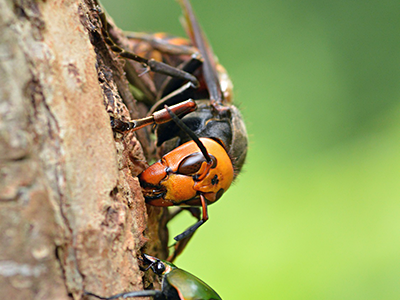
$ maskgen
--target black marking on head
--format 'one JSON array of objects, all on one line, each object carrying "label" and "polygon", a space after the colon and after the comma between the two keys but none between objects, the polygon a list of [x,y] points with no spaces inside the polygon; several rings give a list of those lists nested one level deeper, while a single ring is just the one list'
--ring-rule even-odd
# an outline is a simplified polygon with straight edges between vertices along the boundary
[{"label": "black marking on head", "polygon": [[211,181],[212,185],[215,185],[219,183],[219,180],[217,175],[215,175],[212,179]]}]

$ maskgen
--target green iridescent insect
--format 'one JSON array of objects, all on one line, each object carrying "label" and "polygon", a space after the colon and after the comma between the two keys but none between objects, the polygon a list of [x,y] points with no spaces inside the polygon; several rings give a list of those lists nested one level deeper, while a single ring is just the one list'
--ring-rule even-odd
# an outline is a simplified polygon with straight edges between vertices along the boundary
[{"label": "green iridescent insect", "polygon": [[157,300],[222,300],[220,296],[208,285],[198,278],[190,273],[178,268],[172,263],[144,254],[144,262],[149,266],[144,270],[152,269],[155,274],[160,276],[162,280],[162,290],[150,290],[136,291],[117,294],[109,297],[102,297],[86,291],[85,294],[104,300],[108,300],[120,298],[141,297],[152,297]]}]

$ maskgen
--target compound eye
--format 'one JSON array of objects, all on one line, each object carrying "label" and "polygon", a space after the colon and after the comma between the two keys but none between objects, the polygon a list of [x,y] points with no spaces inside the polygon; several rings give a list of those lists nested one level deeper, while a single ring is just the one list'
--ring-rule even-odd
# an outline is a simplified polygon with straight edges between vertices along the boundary
[{"label": "compound eye", "polygon": [[165,270],[166,269],[164,264],[160,261],[159,261],[153,266],[152,270],[153,268],[154,273],[158,274],[156,275],[161,275]]},{"label": "compound eye", "polygon": [[192,175],[199,171],[202,165],[206,160],[202,153],[201,152],[197,152],[189,155],[183,159],[179,165],[178,169],[178,173],[185,175]]},{"label": "compound eye", "polygon": [[[200,169],[203,163],[207,162],[204,156],[201,152],[197,152],[189,155],[183,159],[179,165],[178,169],[178,173],[185,175],[193,175],[197,173]],[[216,158],[212,155],[210,155],[211,158],[213,163],[212,168],[216,168],[217,162]]]}]

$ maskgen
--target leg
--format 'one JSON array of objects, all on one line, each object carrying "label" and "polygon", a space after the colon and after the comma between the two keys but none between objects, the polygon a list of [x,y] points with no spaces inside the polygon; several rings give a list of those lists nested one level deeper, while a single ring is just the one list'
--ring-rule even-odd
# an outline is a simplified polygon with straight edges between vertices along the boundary
[{"label": "leg", "polygon": [[[162,33],[150,34],[130,32],[125,34],[131,43],[130,48],[134,52],[138,51],[139,55],[149,58],[156,58],[182,71],[192,74],[203,64],[203,60],[197,48],[192,46],[188,39],[170,36]],[[189,98],[184,95],[178,99],[172,99],[172,102],[170,101],[172,97],[172,93],[175,92],[185,84],[185,80],[175,76],[173,77],[169,76],[162,80],[153,78],[157,84],[157,94],[155,99],[160,100],[152,108],[153,111],[160,109],[164,104],[171,105],[178,103],[183,98]],[[192,82],[191,87],[195,87]],[[163,98],[162,104],[161,102],[160,98]]]},{"label": "leg", "polygon": [[[178,241],[174,244],[175,245],[170,246],[174,248],[172,253],[167,259],[167,261],[173,262],[184,250],[194,234],[192,234],[188,236]],[[200,220],[201,210],[197,207],[188,207],[186,208],[180,208],[175,211],[171,214],[169,219],[168,221],[172,220],[172,219],[183,211],[186,210],[190,212],[193,217],[195,217],[199,222]]]},{"label": "leg", "polygon": [[178,242],[194,234],[195,231],[208,220],[207,205],[205,197],[201,194],[200,196],[202,205],[202,219],[197,222],[193,225],[187,229],[182,233],[175,237],[173,238]]},{"label": "leg", "polygon": [[190,41],[185,38],[182,38],[173,36],[169,36],[163,33],[159,33],[151,34],[139,32],[124,32],[126,37],[134,43],[134,44],[144,42],[150,44],[152,48],[164,54],[171,55],[188,55],[190,56],[196,53],[198,53],[198,49],[192,45]]},{"label": "leg", "polygon": [[118,119],[112,118],[111,123],[113,130],[120,132],[124,132],[132,130],[135,131],[146,126],[160,124],[168,122],[172,119],[171,111],[173,112],[174,116],[179,115],[183,116],[195,110],[196,108],[196,103],[192,100],[187,100],[171,107],[167,109],[166,108],[155,112],[151,115],[147,117],[126,122]]},{"label": "leg", "polygon": [[133,60],[143,64],[147,68],[152,71],[173,77],[179,78],[183,80],[191,82],[195,87],[199,86],[199,83],[196,77],[189,73],[161,62],[156,61],[153,59],[147,59],[125,50],[116,44],[112,39],[109,34],[108,29],[108,24],[105,13],[101,10],[99,13],[100,20],[102,24],[102,32],[105,42],[110,46],[111,50],[117,53],[121,57]]},{"label": "leg", "polygon": [[145,290],[141,291],[135,291],[131,292],[121,293],[108,297],[103,297],[90,292],[85,291],[84,294],[85,295],[96,297],[96,298],[104,300],[110,300],[119,298],[123,298],[140,297],[154,297],[154,299],[162,299],[162,292],[157,290]]}]

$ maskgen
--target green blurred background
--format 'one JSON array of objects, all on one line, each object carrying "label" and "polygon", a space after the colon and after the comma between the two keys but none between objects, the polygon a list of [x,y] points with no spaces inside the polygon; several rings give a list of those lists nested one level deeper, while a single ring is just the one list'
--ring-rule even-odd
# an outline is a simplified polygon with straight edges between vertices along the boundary
[{"label": "green blurred background", "polygon": [[[193,0],[194,9],[220,61],[227,69],[235,85],[235,98],[246,120],[250,141],[247,165],[237,181],[218,203],[209,208],[210,220],[198,232],[176,264],[206,281],[225,299],[375,299],[400,299],[400,35],[400,4],[399,0],[367,1],[285,1],[269,0],[263,1]],[[134,31],[162,31],[185,36],[178,20],[181,8],[174,0],[102,0],[108,12],[122,29]],[[177,234],[194,221],[183,215],[171,225],[172,234]]]}]

